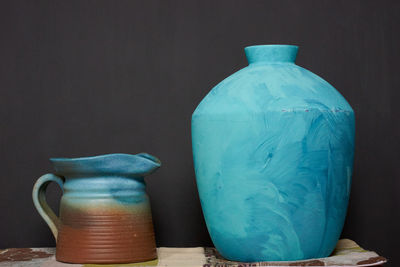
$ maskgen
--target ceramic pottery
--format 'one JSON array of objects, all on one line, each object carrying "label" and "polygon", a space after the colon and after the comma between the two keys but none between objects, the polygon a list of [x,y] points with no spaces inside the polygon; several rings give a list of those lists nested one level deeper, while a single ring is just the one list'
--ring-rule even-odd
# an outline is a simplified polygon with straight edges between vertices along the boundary
[{"label": "ceramic pottery", "polygon": [[[138,155],[120,154],[114,154],[91,157],[77,158],[54,158],[50,159],[54,166],[56,174],[46,174],[39,178],[33,188],[33,201],[39,213],[50,227],[56,240],[56,259],[61,262],[76,263],[127,263],[151,260],[156,258],[156,247],[149,200],[145,192],[145,186],[144,177],[160,167],[161,163],[158,159],[150,155],[143,153]],[[46,187],[51,182],[56,182],[63,190],[63,194],[60,204],[60,214],[58,218],[47,204],[45,198]]]},{"label": "ceramic pottery", "polygon": [[320,77],[294,64],[298,48],[290,45],[262,45],[246,47],[245,52],[249,65],[219,83],[201,102],[192,115],[192,140],[196,178],[203,211],[208,229],[215,246],[225,258],[237,261],[286,261],[329,256],[338,240],[344,223],[350,190],[354,144],[354,117],[353,110],[340,93]]}]

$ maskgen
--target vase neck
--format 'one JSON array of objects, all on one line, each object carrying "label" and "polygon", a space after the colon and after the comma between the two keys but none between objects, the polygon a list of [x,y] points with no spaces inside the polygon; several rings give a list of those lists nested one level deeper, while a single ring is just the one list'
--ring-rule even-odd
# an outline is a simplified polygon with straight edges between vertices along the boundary
[{"label": "vase neck", "polygon": [[245,53],[249,64],[256,64],[263,63],[267,64],[274,63],[294,63],[297,55],[298,47],[293,45],[256,45],[254,46],[249,46],[245,48]]}]

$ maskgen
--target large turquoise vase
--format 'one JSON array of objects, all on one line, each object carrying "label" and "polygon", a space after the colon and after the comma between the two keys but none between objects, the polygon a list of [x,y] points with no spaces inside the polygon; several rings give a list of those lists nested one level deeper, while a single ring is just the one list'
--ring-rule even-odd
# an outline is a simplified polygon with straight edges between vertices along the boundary
[{"label": "large turquoise vase", "polygon": [[261,261],[288,261],[329,256],[336,244],[341,233],[345,218],[349,198],[353,162],[355,121],[352,108],[340,93],[326,81],[309,71],[295,64],[298,47],[289,45],[261,45],[244,48],[249,65],[225,79],[212,89],[197,107],[192,116],[192,140],[196,178],[203,212],[212,241],[220,253],[227,259],[246,262]]}]

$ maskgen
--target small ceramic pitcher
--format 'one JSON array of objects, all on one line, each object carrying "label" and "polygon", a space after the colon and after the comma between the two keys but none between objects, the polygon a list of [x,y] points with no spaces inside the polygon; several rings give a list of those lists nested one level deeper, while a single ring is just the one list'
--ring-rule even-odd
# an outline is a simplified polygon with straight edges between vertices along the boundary
[{"label": "small ceramic pitcher", "polygon": [[[56,240],[56,259],[61,262],[76,263],[126,263],[146,261],[155,259],[157,255],[149,200],[145,190],[144,176],[148,175],[161,166],[161,162],[156,158],[148,154],[142,153],[137,155],[121,154],[112,154],[92,157],[74,158],[50,158],[57,174],[46,174],[39,178],[33,188],[33,198],[34,204],[40,214],[49,226]],[[63,189],[63,194],[60,204],[60,213],[58,218],[49,207],[45,198],[46,187],[51,182],[55,182]]]}]

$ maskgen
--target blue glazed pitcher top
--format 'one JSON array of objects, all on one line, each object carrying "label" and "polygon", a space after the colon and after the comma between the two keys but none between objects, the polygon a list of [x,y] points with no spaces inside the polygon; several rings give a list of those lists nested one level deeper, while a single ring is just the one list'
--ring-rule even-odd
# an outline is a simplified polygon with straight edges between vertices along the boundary
[{"label": "blue glazed pitcher top", "polygon": [[72,198],[76,199],[82,198],[81,203],[85,203],[89,199],[113,198],[119,202],[141,203],[148,200],[145,191],[145,184],[144,177],[157,169],[161,166],[161,161],[154,156],[144,153],[134,155],[126,154],[110,154],[90,157],[70,158],[51,158],[50,160],[55,168],[56,174],[65,178],[65,182],[62,186],[64,192],[63,201]]},{"label": "blue glazed pitcher top", "polygon": [[142,153],[134,155],[118,153],[120,154],[110,154],[90,157],[72,158],[51,158],[50,160],[53,164],[57,174],[68,177],[91,176],[120,176],[136,178],[143,177],[151,173],[161,166],[160,160],[153,156],[146,153]]}]

